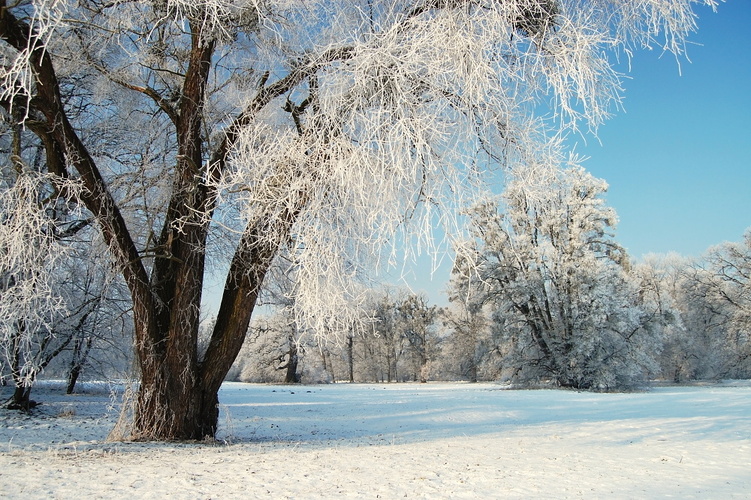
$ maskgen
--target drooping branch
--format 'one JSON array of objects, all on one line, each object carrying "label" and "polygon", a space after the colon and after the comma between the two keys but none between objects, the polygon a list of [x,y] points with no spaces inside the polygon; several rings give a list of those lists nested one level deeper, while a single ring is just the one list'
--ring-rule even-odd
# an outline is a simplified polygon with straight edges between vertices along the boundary
[{"label": "drooping branch", "polygon": [[[262,85],[256,95],[246,107],[233,121],[228,128],[220,144],[214,152],[210,163],[212,170],[212,176],[218,177],[224,170],[226,161],[231,149],[235,144],[242,131],[253,122],[259,112],[273,100],[288,93],[307,78],[311,78],[322,66],[338,61],[346,61],[354,55],[355,49],[350,46],[330,48],[316,57],[309,57],[308,60],[297,65],[284,77],[270,85]],[[262,82],[265,83],[268,76],[264,75]]]},{"label": "drooping branch", "polygon": [[[286,240],[305,203],[305,195],[298,192],[297,200],[288,204],[284,214],[277,220],[272,220],[272,215],[249,222],[238,245],[229,270],[212,337],[202,363],[202,387],[218,389],[223,378],[243,344],[251,317],[267,272],[278,251],[280,242]],[[322,64],[344,60],[351,57],[353,49],[347,47],[329,50],[320,57],[300,65],[285,77],[270,85],[261,87],[254,99],[232,123],[212,158],[210,175],[218,178],[224,170],[229,153],[243,129],[252,123],[257,113],[276,98],[290,92],[306,78],[310,78]],[[307,102],[304,106],[295,106],[295,112],[302,113],[307,106]],[[272,232],[276,237],[270,238]]]},{"label": "drooping branch", "polygon": [[[28,102],[46,119],[45,129],[39,128],[41,140],[55,141],[47,146],[48,158],[53,161],[47,166],[61,176],[67,176],[67,165],[72,166],[78,173],[85,188],[82,192],[81,199],[90,211],[96,216],[106,242],[111,247],[116,262],[122,267],[124,277],[134,297],[139,297],[139,302],[134,305],[140,320],[148,321],[149,314],[144,313],[153,307],[151,294],[148,289],[148,278],[124,219],[110,193],[94,160],[68,120],[60,93],[60,87],[51,56],[44,43],[29,25],[13,16],[2,0],[0,4],[0,37],[21,54],[26,54],[36,83],[36,95]],[[61,157],[66,159],[65,165],[60,163]]]}]

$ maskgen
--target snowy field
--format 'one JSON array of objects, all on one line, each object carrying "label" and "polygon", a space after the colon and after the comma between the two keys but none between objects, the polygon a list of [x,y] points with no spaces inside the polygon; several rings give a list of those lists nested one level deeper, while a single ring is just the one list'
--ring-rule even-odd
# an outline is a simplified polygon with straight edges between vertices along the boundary
[{"label": "snowy field", "polygon": [[220,443],[172,444],[105,442],[117,416],[107,386],[86,385],[80,394],[65,397],[60,386],[37,387],[31,397],[45,403],[31,416],[0,409],[0,496],[7,498],[275,498],[662,498],[751,498],[751,382],[731,382],[709,386],[653,388],[649,393],[595,394],[555,390],[518,391],[491,384],[432,384],[279,386],[226,383],[221,390]]}]

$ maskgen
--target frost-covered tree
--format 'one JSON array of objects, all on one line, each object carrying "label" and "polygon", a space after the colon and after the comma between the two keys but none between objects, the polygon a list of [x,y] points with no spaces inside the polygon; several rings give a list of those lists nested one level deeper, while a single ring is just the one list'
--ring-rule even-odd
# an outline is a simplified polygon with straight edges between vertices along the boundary
[{"label": "frost-covered tree", "polygon": [[726,372],[728,376],[742,378],[751,378],[751,231],[746,231],[741,242],[726,243],[711,249],[706,257],[708,265],[714,276],[710,299],[711,303],[716,304],[725,310],[728,320],[724,328],[725,340],[729,355],[729,364]]},{"label": "frost-covered tree", "polygon": [[119,284],[108,268],[107,261],[97,258],[92,241],[86,241],[84,235],[91,235],[90,220],[80,218],[76,210],[71,211],[59,185],[55,186],[51,177],[21,170],[16,176],[8,175],[0,189],[0,206],[3,212],[0,227],[0,247],[5,259],[0,261],[1,286],[0,309],[2,328],[0,339],[0,357],[3,378],[9,377],[17,388],[9,406],[25,409],[34,404],[29,398],[33,385],[39,374],[46,371],[68,378],[68,392],[72,392],[78,378],[87,366],[98,365],[98,373],[111,374],[117,364],[123,374],[132,346],[126,311],[130,303],[123,304]]},{"label": "frost-covered tree", "polygon": [[376,301],[368,315],[370,319],[371,329],[369,333],[375,338],[370,342],[372,351],[372,358],[376,361],[381,380],[388,382],[399,381],[400,377],[400,361],[405,350],[406,339],[401,333],[398,322],[397,313],[398,309],[397,302],[389,293],[385,293]]},{"label": "frost-covered tree", "polygon": [[[121,364],[130,357],[122,354],[122,344],[128,345],[126,352],[132,351],[131,342],[117,334],[105,336],[102,332],[127,331],[124,309],[131,308],[114,299],[121,291],[116,275],[111,272],[108,259],[101,258],[106,249],[100,245],[90,217],[84,215],[77,201],[78,183],[45,173],[45,149],[24,135],[21,128],[12,126],[12,116],[0,112],[0,149],[10,161],[0,172],[0,262],[0,312],[3,327],[0,339],[0,359],[3,381],[10,378],[17,388],[9,406],[25,409],[34,404],[29,398],[33,383],[44,370],[68,377],[70,392],[88,361],[94,361],[108,373],[112,364]],[[60,367],[63,358],[67,364],[67,370]]]},{"label": "frost-covered tree", "polygon": [[635,266],[633,272],[643,304],[652,312],[655,326],[661,330],[662,348],[659,354],[660,378],[678,383],[689,380],[713,379],[733,377],[744,378],[751,376],[748,334],[750,330],[748,318],[749,264],[749,233],[741,242],[723,243],[708,250],[702,257],[690,259],[676,255],[651,255]]},{"label": "frost-covered tree", "polygon": [[316,347],[303,345],[303,340],[289,309],[281,308],[273,314],[260,318],[251,324],[248,338],[235,365],[236,379],[249,382],[259,382],[298,383],[302,381],[301,361],[308,347],[312,350]]},{"label": "frost-covered tree", "polygon": [[[720,343],[713,341],[710,328],[706,320],[713,316],[702,305],[692,298],[689,289],[687,278],[695,264],[689,259],[675,254],[667,255],[650,255],[633,268],[643,302],[647,303],[657,321],[655,326],[661,330],[662,344],[658,359],[659,365],[659,377],[676,383],[699,378],[714,378],[718,372],[717,367],[718,355],[722,350]],[[699,317],[703,318],[697,323]]]},{"label": "frost-covered tree", "polygon": [[562,386],[584,389],[610,389],[627,387],[640,380],[653,366],[652,354],[660,347],[652,326],[653,314],[645,306],[637,288],[627,273],[628,260],[624,252],[610,234],[616,223],[616,213],[606,205],[603,198],[607,185],[575,165],[564,169],[539,167],[534,178],[524,175],[511,178],[502,197],[502,214],[494,203],[481,204],[471,214],[476,234],[480,244],[474,264],[478,286],[486,296],[485,301],[493,304],[508,351],[504,363],[513,369],[515,378],[551,378]]},{"label": "frost-covered tree", "polygon": [[[132,368],[133,354],[133,329],[129,313],[130,303],[127,290],[120,279],[112,271],[103,255],[101,246],[79,234],[65,262],[61,263],[57,271],[66,299],[66,312],[55,325],[54,332],[59,342],[65,343],[57,359],[45,369],[49,376],[60,376],[67,380],[66,393],[73,393],[79,378],[106,380],[127,378]],[[86,230],[90,237],[92,231]]]},{"label": "frost-covered tree", "polygon": [[[618,100],[618,78],[607,55],[653,45],[680,55],[687,34],[695,27],[692,7],[697,3],[715,6],[715,0],[425,0],[398,2],[391,0],[25,0],[13,2],[0,1],[0,103],[15,127],[43,147],[48,174],[81,184],[78,200],[94,219],[131,294],[140,382],[134,415],[133,438],[186,439],[215,435],[218,415],[218,389],[242,345],[265,275],[282,247],[288,247],[299,282],[295,301],[310,323],[341,312],[352,301],[352,279],[360,275],[374,249],[381,248],[403,223],[420,232],[447,213],[436,210],[471,198],[484,171],[494,164],[524,162],[540,154],[545,129],[597,128]],[[199,351],[198,332],[207,263],[225,264],[225,285],[208,347]],[[539,110],[550,110],[548,125],[540,122]]]},{"label": "frost-covered tree", "polygon": [[0,343],[4,375],[8,374],[16,388],[10,406],[27,409],[32,404],[29,398],[31,388],[39,372],[59,351],[49,346],[54,339],[55,322],[65,316],[66,304],[55,272],[67,249],[59,240],[65,226],[47,213],[65,206],[66,202],[51,186],[47,175],[28,170],[21,166],[14,174],[4,175],[0,193]]},{"label": "frost-covered tree", "polygon": [[414,294],[410,294],[396,305],[396,316],[397,328],[402,337],[406,340],[408,352],[412,362],[412,379],[423,383],[427,382],[430,375],[431,362],[436,358],[438,352],[437,337],[435,325],[437,314],[437,307],[428,305],[425,297]]},{"label": "frost-covered tree", "polygon": [[455,263],[449,284],[449,306],[441,310],[440,316],[447,334],[442,339],[441,359],[444,376],[476,382],[482,378],[482,367],[496,347],[492,345],[487,312],[483,301],[486,296],[475,284],[473,271],[462,266],[467,261],[461,256]]},{"label": "frost-covered tree", "polygon": [[741,242],[723,243],[708,250],[702,258],[681,270],[681,290],[682,320],[692,338],[707,346],[703,369],[700,373],[700,378],[751,378],[751,232],[747,231]]}]

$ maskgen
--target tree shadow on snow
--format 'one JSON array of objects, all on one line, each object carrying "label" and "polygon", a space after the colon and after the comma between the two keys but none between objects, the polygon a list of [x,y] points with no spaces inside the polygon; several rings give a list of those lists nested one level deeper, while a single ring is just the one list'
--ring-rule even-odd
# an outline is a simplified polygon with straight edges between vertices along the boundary
[{"label": "tree shadow on snow", "polygon": [[475,437],[494,434],[506,434],[537,428],[537,432],[586,432],[589,436],[607,435],[610,442],[632,442],[678,434],[694,439],[737,437],[741,425],[748,430],[751,411],[751,384],[729,387],[661,387],[648,392],[619,394],[585,393],[566,390],[503,390],[496,384],[419,384],[287,386],[225,384],[220,394],[220,427],[217,438],[232,442],[261,442],[357,446],[383,444],[403,444],[461,437]]}]

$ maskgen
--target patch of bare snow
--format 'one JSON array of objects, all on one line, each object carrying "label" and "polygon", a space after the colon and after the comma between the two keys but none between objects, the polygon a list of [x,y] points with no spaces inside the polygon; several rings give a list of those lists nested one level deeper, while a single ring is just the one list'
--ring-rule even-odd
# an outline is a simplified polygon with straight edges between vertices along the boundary
[{"label": "patch of bare snow", "polygon": [[751,490],[751,382],[738,382],[694,387],[658,387],[646,393],[597,394],[558,390],[507,390],[495,384],[427,384],[280,386],[225,383],[221,392],[219,444],[180,444],[104,442],[117,417],[108,386],[88,385],[78,395],[64,396],[61,385],[47,384],[35,389],[32,396],[43,403],[32,416],[0,409],[0,491],[5,498],[276,498],[589,498],[679,497],[746,498]]}]

